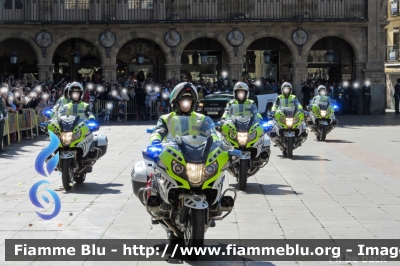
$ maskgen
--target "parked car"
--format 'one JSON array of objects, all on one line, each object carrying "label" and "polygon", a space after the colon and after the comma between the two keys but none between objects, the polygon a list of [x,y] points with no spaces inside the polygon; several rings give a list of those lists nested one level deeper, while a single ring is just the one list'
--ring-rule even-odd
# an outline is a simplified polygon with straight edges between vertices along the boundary
[{"label": "parked car", "polygon": [[[197,112],[212,117],[216,117],[220,118],[223,114],[225,110],[227,104],[230,100],[234,99],[233,91],[226,92],[216,92],[212,94],[208,95],[203,99],[198,102]],[[259,113],[266,117],[267,111],[271,109],[274,101],[279,94],[274,93],[272,94],[266,94],[258,95],[250,99],[254,100],[257,105]]]}]

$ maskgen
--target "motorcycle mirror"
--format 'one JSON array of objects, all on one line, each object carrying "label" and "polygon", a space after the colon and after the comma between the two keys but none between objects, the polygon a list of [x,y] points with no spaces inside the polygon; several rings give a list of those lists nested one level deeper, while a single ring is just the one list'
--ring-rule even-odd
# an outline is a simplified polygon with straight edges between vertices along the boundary
[{"label": "motorcycle mirror", "polygon": [[146,131],[146,133],[152,134],[155,130],[155,128],[148,128]]},{"label": "motorcycle mirror", "polygon": [[220,122],[216,122],[215,125],[217,127],[221,127],[222,125],[222,123]]},{"label": "motorcycle mirror", "polygon": [[239,157],[241,155],[241,151],[239,150],[234,150],[236,149],[228,151],[228,155],[230,156],[234,156]]}]

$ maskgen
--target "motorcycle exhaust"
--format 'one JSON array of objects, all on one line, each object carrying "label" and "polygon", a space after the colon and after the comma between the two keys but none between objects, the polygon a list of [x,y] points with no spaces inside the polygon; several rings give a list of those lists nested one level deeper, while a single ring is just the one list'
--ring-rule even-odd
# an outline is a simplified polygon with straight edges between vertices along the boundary
[{"label": "motorcycle exhaust", "polygon": [[175,235],[179,237],[180,236],[182,235],[180,233],[179,235],[177,228],[174,226],[172,224],[169,220],[163,219],[165,220],[162,220],[165,225],[167,225],[167,226]]}]

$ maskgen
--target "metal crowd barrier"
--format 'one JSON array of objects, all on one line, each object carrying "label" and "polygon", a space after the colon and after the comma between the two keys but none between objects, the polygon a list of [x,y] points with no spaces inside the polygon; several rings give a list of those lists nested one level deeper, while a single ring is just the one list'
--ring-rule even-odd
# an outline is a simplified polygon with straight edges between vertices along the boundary
[{"label": "metal crowd barrier", "polygon": [[[38,116],[35,109],[22,109],[22,114],[17,113],[13,114],[14,113],[8,113],[8,117],[5,120],[5,125],[4,132],[2,137],[7,137],[8,143],[9,145],[11,140],[10,135],[16,133],[18,142],[22,141],[21,140],[21,135],[22,131],[26,131],[30,130],[32,137],[33,135],[33,129],[36,128],[36,133],[38,133],[38,127],[39,123],[38,120]],[[3,144],[4,146],[4,141]]]},{"label": "metal crowd barrier", "polygon": [[[144,102],[141,106],[135,101],[117,101],[101,100],[97,100],[94,105],[94,111],[92,108],[92,111],[95,115],[98,120],[99,115],[104,115],[108,114],[112,116],[115,115],[123,115],[126,122],[128,115],[134,115],[138,119],[143,117],[143,110],[141,109],[142,105],[146,106],[146,110],[147,112],[148,118],[153,119],[158,118],[167,111],[168,106],[166,100],[160,100],[150,101],[146,104]],[[108,107],[108,113],[106,111]]]}]

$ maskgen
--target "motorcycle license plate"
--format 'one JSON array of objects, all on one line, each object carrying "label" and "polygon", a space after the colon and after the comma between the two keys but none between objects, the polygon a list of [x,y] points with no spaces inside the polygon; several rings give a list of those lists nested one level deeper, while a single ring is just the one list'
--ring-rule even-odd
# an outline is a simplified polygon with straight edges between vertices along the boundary
[{"label": "motorcycle license plate", "polygon": [[285,132],[284,135],[286,137],[295,137],[295,133],[293,132]]},{"label": "motorcycle license plate", "polygon": [[326,121],[320,121],[320,124],[323,125],[328,125],[328,122]]},{"label": "motorcycle license plate", "polygon": [[218,112],[207,112],[208,115],[218,115]]}]

